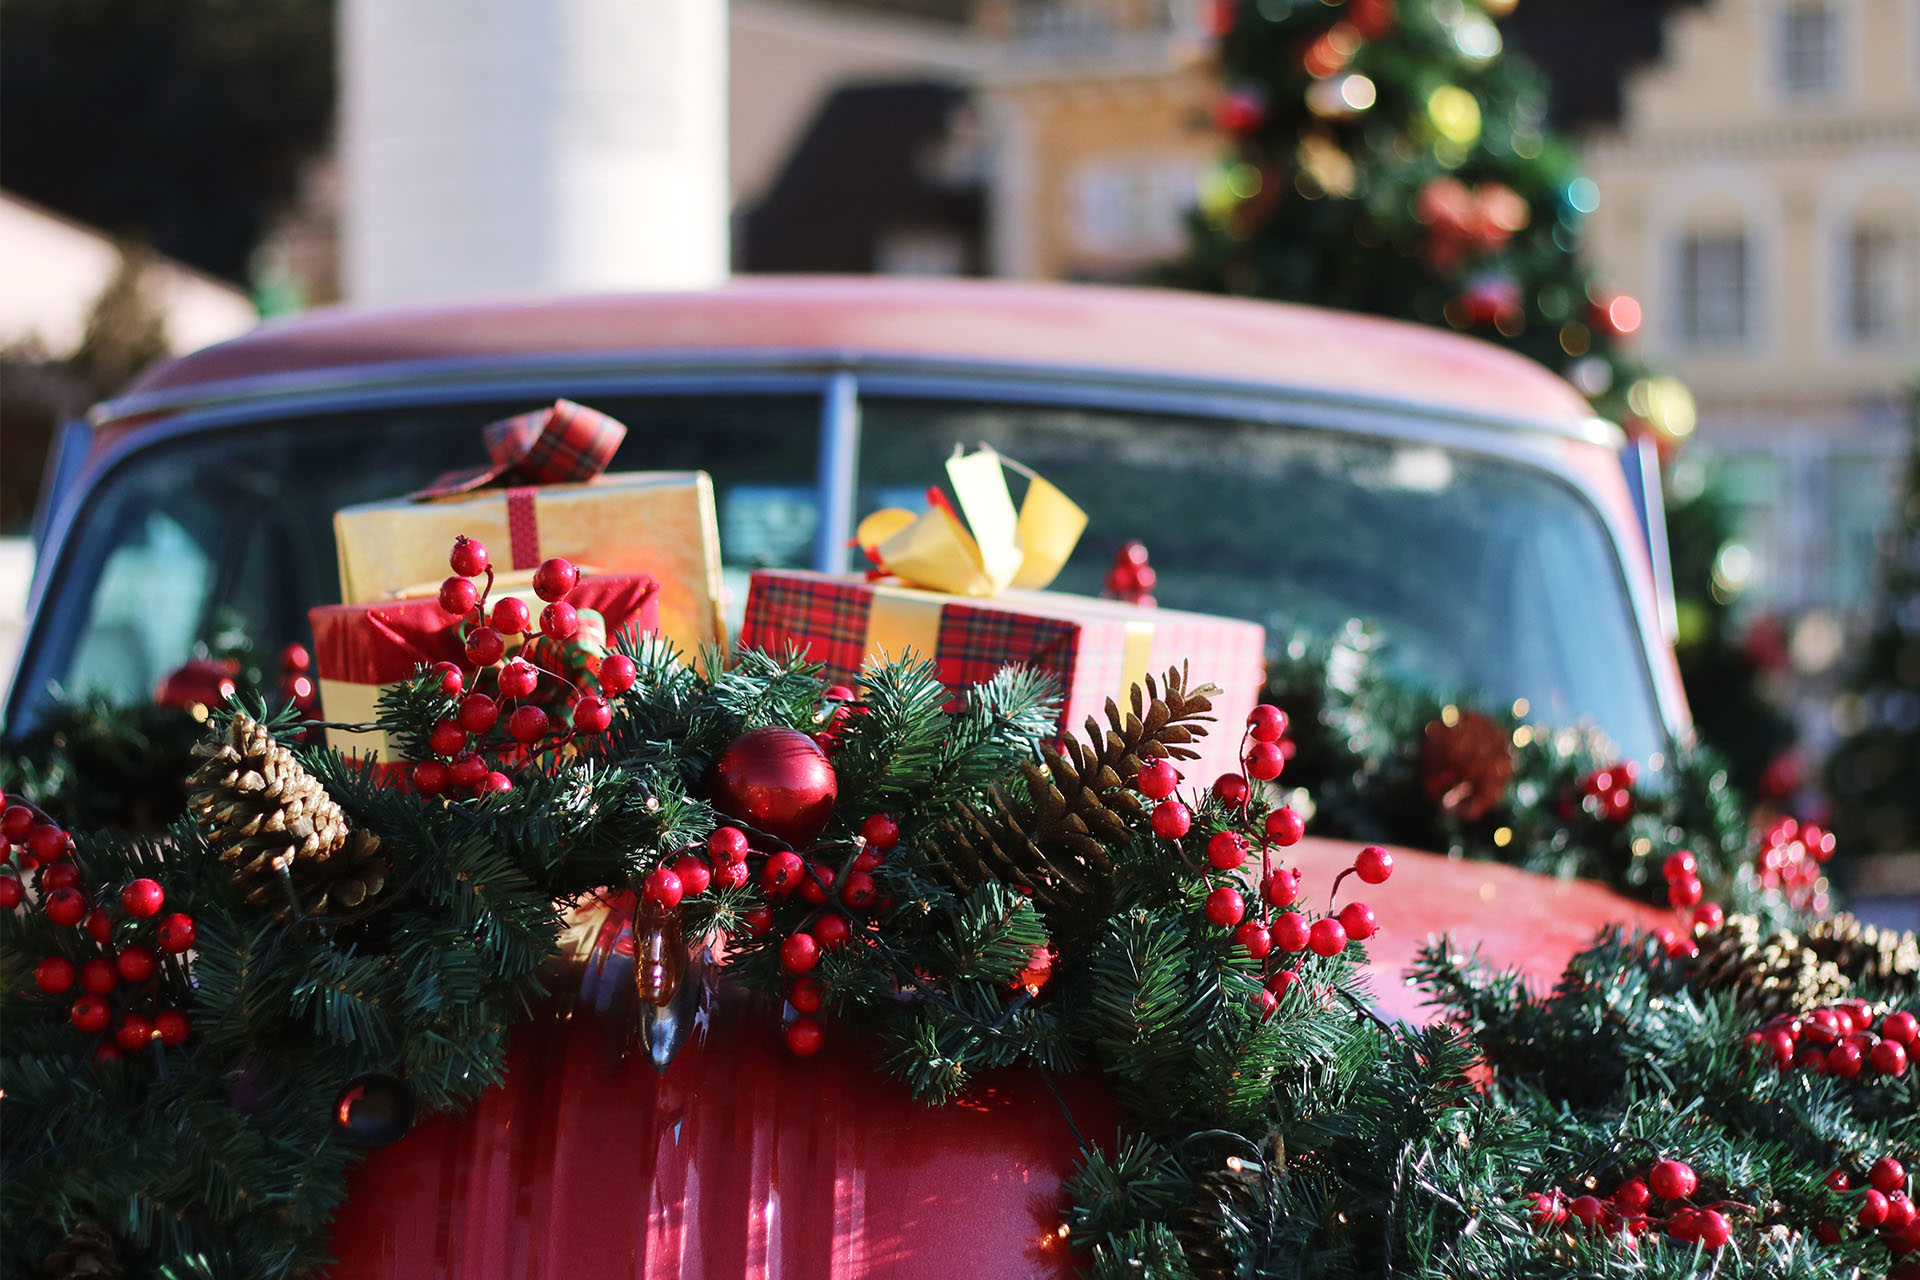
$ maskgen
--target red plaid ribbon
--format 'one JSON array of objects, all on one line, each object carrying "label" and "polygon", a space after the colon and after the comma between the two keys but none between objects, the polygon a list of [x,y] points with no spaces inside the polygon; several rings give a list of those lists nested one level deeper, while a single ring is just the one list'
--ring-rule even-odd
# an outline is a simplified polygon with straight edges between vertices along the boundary
[{"label": "red plaid ribbon", "polygon": [[605,470],[626,434],[626,427],[608,415],[561,398],[548,408],[495,422],[482,429],[491,464],[482,468],[448,473],[427,487],[410,495],[415,500],[449,496],[496,483],[525,486],[586,481]]}]

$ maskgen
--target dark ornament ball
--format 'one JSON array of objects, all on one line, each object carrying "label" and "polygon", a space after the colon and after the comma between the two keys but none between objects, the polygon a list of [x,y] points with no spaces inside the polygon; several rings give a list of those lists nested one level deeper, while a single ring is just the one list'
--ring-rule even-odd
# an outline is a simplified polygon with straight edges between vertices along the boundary
[{"label": "dark ornament ball", "polygon": [[415,1116],[416,1102],[409,1086],[396,1076],[382,1072],[368,1072],[350,1081],[335,1101],[334,1126],[350,1142],[358,1146],[374,1148],[387,1146],[397,1141],[409,1131]]},{"label": "dark ornament ball", "polygon": [[797,848],[805,848],[818,837],[831,816],[837,794],[837,779],[828,757],[808,735],[789,728],[769,727],[746,732],[729,745],[715,764],[711,785],[711,801],[719,811],[780,839]]}]

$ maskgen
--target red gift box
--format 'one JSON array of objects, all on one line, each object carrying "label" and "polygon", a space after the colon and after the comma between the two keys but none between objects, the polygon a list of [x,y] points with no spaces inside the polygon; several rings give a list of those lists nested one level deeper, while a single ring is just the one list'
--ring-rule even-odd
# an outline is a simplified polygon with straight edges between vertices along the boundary
[{"label": "red gift box", "polygon": [[1101,715],[1107,698],[1127,706],[1127,691],[1145,676],[1186,664],[1195,683],[1213,683],[1224,691],[1213,700],[1217,723],[1196,745],[1201,757],[1182,769],[1200,782],[1236,768],[1243,721],[1258,701],[1265,674],[1265,629],[1251,622],[1043,591],[1010,590],[987,598],[961,597],[850,577],[799,571],[765,570],[752,575],[741,639],[743,645],[777,651],[790,644],[825,666],[831,678],[851,684],[869,660],[912,652],[935,661],[942,681],[956,691],[984,682],[1006,665],[1023,665],[1049,672],[1059,680],[1065,699],[1060,722],[1063,732],[1077,731],[1089,715]]},{"label": "red gift box", "polygon": [[[360,724],[376,719],[378,695],[383,687],[413,677],[419,668],[447,660],[466,668],[459,620],[441,609],[437,597],[418,597],[383,602],[321,606],[309,610],[321,704],[328,720]],[[658,584],[647,575],[596,575],[583,578],[565,600],[579,610],[594,609],[605,619],[607,645],[610,650],[617,636],[653,633],[659,629]],[[385,762],[394,758],[383,733],[329,730],[329,745]],[[542,604],[528,589],[503,589],[497,584],[491,600],[505,594],[526,596],[536,617]]]}]

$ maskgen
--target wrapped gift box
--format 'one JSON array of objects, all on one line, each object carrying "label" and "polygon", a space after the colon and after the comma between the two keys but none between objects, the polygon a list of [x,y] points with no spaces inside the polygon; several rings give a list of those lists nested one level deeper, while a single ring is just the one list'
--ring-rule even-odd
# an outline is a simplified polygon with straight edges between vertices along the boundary
[{"label": "wrapped gift box", "polygon": [[609,473],[581,483],[475,489],[459,495],[423,500],[403,499],[342,508],[334,517],[343,601],[358,604],[431,593],[448,574],[447,556],[456,536],[464,534],[487,545],[496,570],[529,569],[555,555],[574,561],[592,575],[646,574],[658,583],[659,630],[688,656],[704,644],[725,644],[717,527],[711,481],[704,472]]},{"label": "wrapped gift box", "polygon": [[1258,700],[1265,669],[1265,629],[1252,622],[1048,592],[1011,589],[987,598],[961,597],[850,577],[799,571],[757,571],[752,577],[741,638],[744,645],[777,651],[790,643],[826,666],[831,677],[851,684],[864,664],[883,655],[897,659],[908,650],[935,659],[943,681],[955,690],[983,682],[1005,665],[1025,665],[1053,673],[1066,697],[1060,722],[1063,732],[1075,731],[1111,697],[1125,707],[1127,691],[1145,676],[1186,664],[1195,683],[1214,683],[1224,691],[1213,701],[1218,724],[1196,746],[1202,758],[1182,767],[1189,778],[1209,782],[1217,773],[1235,770],[1243,722]]},{"label": "wrapped gift box", "polygon": [[[413,677],[420,667],[446,660],[465,666],[459,620],[444,613],[434,595],[371,603],[324,606],[309,610],[321,706],[327,720],[362,724],[375,720],[381,688]],[[594,610],[605,619],[607,648],[622,634],[642,635],[659,630],[659,587],[648,575],[597,575],[583,578],[565,600],[579,610]],[[387,762],[398,754],[382,732],[359,733],[329,729],[329,746]],[[535,619],[543,605],[528,586],[503,590],[497,587],[488,603],[504,594],[526,599]]]}]

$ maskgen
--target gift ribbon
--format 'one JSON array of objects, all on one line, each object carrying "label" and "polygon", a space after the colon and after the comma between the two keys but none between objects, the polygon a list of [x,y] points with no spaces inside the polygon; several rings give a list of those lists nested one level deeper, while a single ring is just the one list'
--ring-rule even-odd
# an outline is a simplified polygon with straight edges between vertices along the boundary
[{"label": "gift ribbon", "polygon": [[536,490],[531,487],[511,487],[506,491],[507,521],[512,569],[516,571],[534,569],[540,564],[536,495]]},{"label": "gift ribbon", "polygon": [[450,473],[408,496],[416,501],[456,495],[491,484],[507,484],[510,494],[515,487],[588,481],[604,472],[624,438],[627,427],[607,415],[562,398],[549,407],[491,423],[481,431],[491,463],[487,467]]},{"label": "gift ribbon", "polygon": [[[880,570],[914,587],[972,597],[994,596],[1009,587],[1040,589],[1051,583],[1066,562],[1088,523],[1085,513],[1053,484],[984,446],[970,455],[959,451],[945,464],[962,517],[937,489],[928,490],[929,511],[918,515],[897,507],[876,512],[861,521],[855,539]],[[1017,514],[1003,474],[1006,465],[1022,471],[1030,482]]]}]

